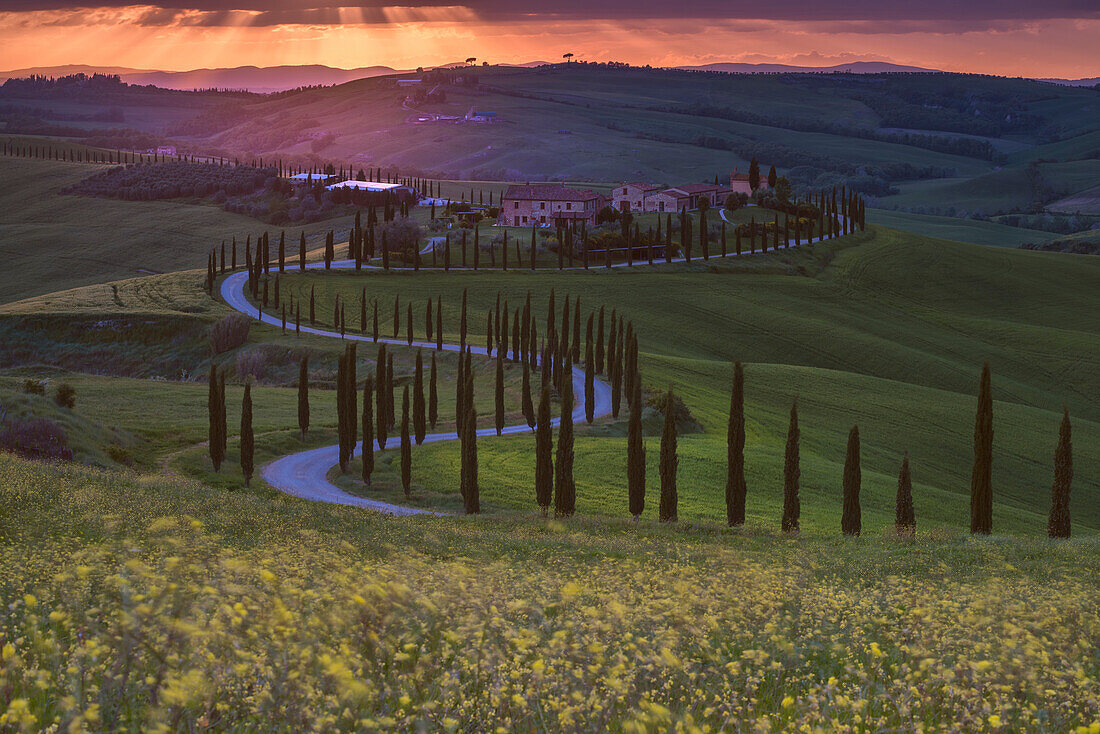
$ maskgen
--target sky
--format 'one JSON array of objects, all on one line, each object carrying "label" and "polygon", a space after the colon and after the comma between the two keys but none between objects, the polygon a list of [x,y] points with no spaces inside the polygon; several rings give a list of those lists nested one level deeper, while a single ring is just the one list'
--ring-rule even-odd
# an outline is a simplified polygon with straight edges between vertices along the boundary
[{"label": "sky", "polygon": [[385,0],[354,3],[349,0],[202,0],[67,2],[60,0],[0,0],[0,70],[71,64],[173,70],[251,65],[320,64],[343,68],[382,65],[405,69],[476,58],[493,63],[555,61],[568,51],[577,59],[668,66],[723,62],[780,63],[823,67],[858,60],[885,61],[940,69],[1016,76],[1077,78],[1100,76],[1100,0],[794,0],[695,0],[686,3],[667,0],[473,0]]}]

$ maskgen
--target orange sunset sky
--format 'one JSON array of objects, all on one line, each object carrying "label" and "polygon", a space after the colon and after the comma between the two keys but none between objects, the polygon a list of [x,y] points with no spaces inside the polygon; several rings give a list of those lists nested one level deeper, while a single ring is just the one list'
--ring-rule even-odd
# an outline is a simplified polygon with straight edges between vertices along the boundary
[{"label": "orange sunset sky", "polygon": [[27,0],[0,0],[0,69],[76,64],[174,70],[247,65],[320,64],[345,68],[374,65],[404,68],[460,61],[471,55],[494,64],[558,59],[567,50],[580,59],[662,65],[700,64],[723,61],[774,62],[823,66],[858,60],[879,60],[940,69],[1019,76],[1080,78],[1100,75],[1100,0],[929,2],[792,0],[781,5],[739,0],[703,0],[687,3],[636,1],[553,2],[478,0],[460,6],[437,2],[332,4],[321,0],[241,0],[229,4],[196,0],[154,4],[133,4],[120,0],[103,5]]}]

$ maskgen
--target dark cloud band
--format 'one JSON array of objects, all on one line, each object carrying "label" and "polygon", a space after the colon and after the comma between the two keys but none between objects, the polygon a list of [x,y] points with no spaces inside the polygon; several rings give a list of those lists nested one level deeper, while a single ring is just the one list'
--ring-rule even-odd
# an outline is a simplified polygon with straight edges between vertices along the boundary
[{"label": "dark cloud band", "polygon": [[[550,3],[538,0],[376,0],[368,3],[343,0],[236,0],[230,3],[199,0],[188,2],[153,0],[105,0],[101,2],[64,2],[60,0],[0,0],[0,11],[27,12],[50,10],[73,11],[94,8],[153,7],[142,22],[147,25],[222,25],[239,23],[241,11],[249,17],[248,25],[259,26],[286,24],[368,24],[392,22],[394,8],[409,20],[428,20],[445,16],[444,9],[461,10],[464,16],[485,22],[666,19],[693,17],[718,20],[755,19],[782,21],[882,22],[921,21],[965,22],[1100,18],[1100,4],[1094,0],[1054,0],[1047,2],[1016,0],[927,0],[918,3],[907,0],[846,0],[839,2],[816,0],[791,0],[781,3],[762,3],[757,0],[697,0],[686,6],[661,0],[567,0]],[[946,25],[943,32],[958,32]]]}]

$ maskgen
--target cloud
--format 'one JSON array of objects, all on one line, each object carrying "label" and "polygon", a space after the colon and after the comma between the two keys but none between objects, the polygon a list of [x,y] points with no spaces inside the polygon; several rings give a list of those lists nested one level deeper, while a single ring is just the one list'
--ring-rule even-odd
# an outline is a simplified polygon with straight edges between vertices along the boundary
[{"label": "cloud", "polygon": [[202,0],[104,0],[100,2],[66,2],[62,0],[0,0],[0,12],[29,13],[48,11],[83,13],[95,8],[141,10],[137,21],[142,25],[232,26],[315,25],[378,25],[398,23],[467,22],[496,23],[603,20],[628,22],[642,20],[696,18],[717,22],[765,20],[837,23],[855,33],[920,32],[956,33],[965,30],[980,30],[998,23],[1058,19],[1100,19],[1100,4],[1092,0],[974,0],[966,3],[955,0],[846,0],[842,2],[815,0],[791,0],[781,3],[762,3],[757,0],[696,0],[687,7],[662,0],[566,0],[550,3],[540,0],[365,0],[234,0],[230,3]]}]

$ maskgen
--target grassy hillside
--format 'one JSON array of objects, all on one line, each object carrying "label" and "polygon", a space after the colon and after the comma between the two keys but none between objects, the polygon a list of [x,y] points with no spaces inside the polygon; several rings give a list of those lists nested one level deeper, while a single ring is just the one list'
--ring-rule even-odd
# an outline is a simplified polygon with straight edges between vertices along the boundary
[{"label": "grassy hillside", "polygon": [[987,215],[1040,208],[1047,203],[1095,187],[1100,179],[1100,159],[1039,163],[1033,168],[1021,164],[969,179],[949,179],[922,181],[902,184],[900,194],[878,198],[878,205],[887,208],[900,207],[926,211],[930,213],[981,212]]},{"label": "grassy hillside", "polygon": [[[543,313],[551,286],[559,295],[580,294],[585,314],[601,305],[623,311],[639,327],[644,384],[655,392],[672,383],[705,431],[681,437],[681,517],[712,520],[721,514],[729,362],[738,358],[748,363],[750,515],[755,525],[771,527],[778,516],[780,464],[790,402],[798,395],[803,415],[803,522],[808,528],[833,529],[838,511],[837,495],[845,435],[852,424],[860,424],[864,448],[864,510],[870,524],[885,526],[892,516],[894,479],[903,450],[913,456],[919,515],[928,523],[959,528],[965,524],[975,388],[981,362],[992,361],[997,405],[996,528],[1029,535],[1043,529],[1051,456],[1061,405],[1072,410],[1078,463],[1073,515],[1079,532],[1100,531],[1100,477],[1090,470],[1100,449],[1097,329],[1089,301],[1100,283],[1100,260],[967,246],[873,227],[866,233],[826,244],[725,263],[560,273],[287,273],[282,280],[283,297],[305,298],[314,289],[321,323],[330,322],[334,296],[355,304],[364,285],[379,302],[383,329],[389,332],[394,296],[413,306],[419,334],[426,299],[443,296],[446,338],[457,342],[461,290],[469,292],[471,342],[483,343],[484,312],[493,306],[498,290],[515,308],[531,290],[536,314]],[[197,274],[134,281],[11,304],[0,322],[13,345],[31,342],[35,331],[62,345],[76,340],[54,325],[33,319],[92,319],[98,308],[120,320],[129,309],[155,316],[204,320],[225,311],[198,292]],[[620,515],[625,495],[622,424],[582,429],[576,452],[581,512]],[[488,509],[529,508],[531,503],[530,438],[484,441],[482,478]],[[416,502],[447,506],[455,495],[457,448],[443,444],[415,451]],[[278,329],[254,327],[252,343],[272,345],[272,368],[282,375],[283,353],[293,367],[302,348],[335,348],[329,340],[278,335]],[[257,399],[257,421],[292,432],[293,415]],[[37,360],[79,367],[77,346],[65,351],[36,354]],[[201,377],[208,363],[202,351],[191,351],[189,372]],[[206,477],[201,449],[180,466]],[[296,448],[280,440],[262,450],[269,456]],[[173,358],[148,345],[148,365]],[[364,370],[372,369],[373,349],[359,351]],[[655,507],[656,468],[651,466],[651,510]],[[383,465],[377,491],[388,492]],[[478,398],[490,398],[488,374]],[[656,461],[656,440],[650,438],[649,461]],[[192,393],[201,410],[202,386]],[[292,406],[292,390],[278,400]]]},{"label": "grassy hillside", "polygon": [[1016,247],[1022,244],[1046,242],[1055,239],[1059,235],[1041,231],[1008,226],[991,222],[931,215],[917,214],[881,209],[867,209],[867,222],[925,236],[974,244],[1002,247]]},{"label": "grassy hillside", "polygon": [[[804,516],[813,527],[832,528],[846,429],[858,422],[864,440],[865,512],[882,524],[892,516],[894,479],[902,450],[908,450],[921,467],[922,509],[931,522],[960,526],[965,517],[975,385],[981,361],[992,361],[998,405],[998,523],[1019,532],[1042,530],[1050,460],[1061,404],[1072,409],[1081,466],[1090,465],[1100,446],[1100,406],[1096,402],[1097,329],[1087,304],[1100,279],[1100,261],[973,247],[876,229],[851,241],[708,267],[560,274],[500,273],[462,274],[287,274],[282,291],[304,299],[314,289],[322,323],[328,321],[334,296],[354,302],[365,284],[387,323],[396,294],[419,315],[428,297],[443,296],[445,329],[454,341],[461,293],[466,288],[471,303],[471,341],[481,344],[485,309],[492,308],[498,289],[514,308],[532,291],[536,313],[543,313],[549,289],[582,296],[584,315],[601,304],[625,312],[640,330],[643,380],[655,391],[673,382],[706,432],[681,438],[682,516],[713,518],[720,510],[730,360],[748,361],[750,414],[754,521],[767,524],[777,518],[782,447],[790,401],[799,395],[803,411]],[[578,443],[579,504],[587,512],[620,514],[626,494],[622,428],[591,430]],[[482,479],[488,501],[515,508],[531,505],[530,438],[486,442]],[[418,449],[413,472],[429,503],[453,496],[457,454],[453,445]],[[1079,474],[1074,516],[1090,529],[1100,529],[1100,478],[1084,468]],[[656,461],[656,443],[650,443],[650,460]]]},{"label": "grassy hillside", "polygon": [[[100,170],[101,166],[0,156],[0,251],[10,263],[0,275],[0,304],[82,285],[200,266],[210,248],[225,240],[257,235],[271,226],[245,216],[228,213],[217,207],[192,205],[171,201],[132,202],[60,194],[61,190]],[[330,220],[305,227],[310,235],[344,223],[339,220]]]},{"label": "grassy hillside", "polygon": [[724,727],[740,722],[795,729],[825,721],[861,727],[1041,731],[1088,726],[1100,718],[1095,687],[1097,660],[1086,652],[1100,631],[1096,540],[1008,542],[923,533],[914,544],[873,537],[842,541],[810,532],[794,538],[718,527],[535,518],[386,518],[350,508],[216,490],[188,481],[32,465],[0,456],[0,503],[11,509],[0,518],[5,649],[0,679],[10,700],[3,723],[34,731],[47,725],[146,728],[156,724],[250,730],[278,720],[300,729],[316,722],[347,729],[619,729],[663,730],[678,725]]},{"label": "grassy hillside", "polygon": [[[209,143],[230,150],[323,156],[373,165],[390,164],[463,176],[559,177],[597,180],[706,178],[747,164],[745,152],[753,145],[782,146],[791,160],[777,161],[782,169],[798,165],[797,154],[820,156],[854,166],[905,163],[949,169],[964,177],[992,171],[990,161],[911,144],[896,137],[899,132],[950,139],[954,126],[975,127],[968,119],[1004,118],[1005,99],[1013,99],[1010,113],[1034,120],[1032,127],[991,137],[994,149],[1014,150],[1021,156],[1034,144],[1048,142],[1037,128],[1069,138],[1095,132],[1096,97],[1090,91],[1052,87],[1027,81],[938,75],[928,78],[801,75],[726,75],[572,65],[531,69],[489,68],[476,70],[477,86],[442,83],[445,100],[401,105],[408,91],[395,87],[391,78],[365,79],[326,89],[313,89],[244,105],[240,116],[228,117],[208,133]],[[961,112],[923,105],[925,129],[885,125],[885,114],[898,115],[890,95],[944,95],[957,86],[957,99],[969,99],[975,109]],[[415,115],[464,115],[470,107],[497,112],[497,125],[412,124]]]}]

